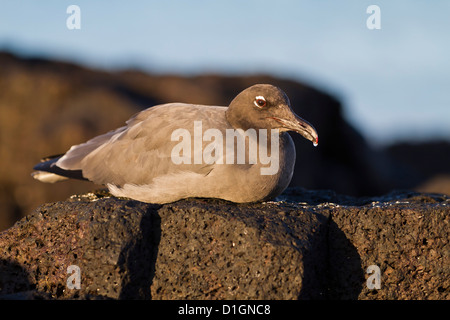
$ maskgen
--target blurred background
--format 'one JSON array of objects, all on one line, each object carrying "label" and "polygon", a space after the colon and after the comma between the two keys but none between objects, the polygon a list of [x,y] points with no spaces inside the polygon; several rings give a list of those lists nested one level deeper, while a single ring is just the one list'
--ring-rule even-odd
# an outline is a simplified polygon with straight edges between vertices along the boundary
[{"label": "blurred background", "polygon": [[[450,194],[450,1],[375,1],[251,1],[107,1],[20,1],[5,0],[0,3],[0,230],[4,230],[43,203],[63,200],[73,194],[100,188],[88,182],[68,181],[53,185],[40,183],[31,178],[32,167],[42,157],[65,152],[71,146],[122,125],[133,113],[156,104],[174,102],[227,105],[238,92],[255,83],[271,83],[280,87],[288,94],[297,113],[312,123],[319,132],[320,144],[315,149],[306,140],[293,135],[297,149],[297,163],[292,185],[312,189],[331,189],[338,193],[359,196],[381,195],[397,188]],[[365,12],[372,3],[380,8],[380,29],[369,29],[366,23],[373,13]],[[79,17],[67,8],[74,4],[80,8]],[[79,29],[69,29],[68,24],[79,21]]]}]

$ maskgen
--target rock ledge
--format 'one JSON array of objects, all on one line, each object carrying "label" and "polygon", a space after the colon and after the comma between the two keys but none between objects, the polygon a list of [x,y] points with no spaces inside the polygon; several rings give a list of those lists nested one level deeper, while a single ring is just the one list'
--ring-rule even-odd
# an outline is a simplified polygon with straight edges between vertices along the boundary
[{"label": "rock ledge", "polygon": [[[354,198],[338,195],[330,191],[308,191],[298,188],[288,189],[278,201],[252,204],[237,204],[215,199],[188,199],[165,205],[153,205],[127,199],[118,199],[102,191],[73,196],[65,201],[43,205],[0,235],[0,298],[7,299],[440,299],[450,299],[449,199],[446,195],[405,192],[395,192],[382,197]],[[365,272],[370,265],[380,267],[381,288],[368,289],[366,280],[370,275]],[[80,272],[80,289],[72,289],[76,273],[66,273],[69,265],[78,265]]]}]

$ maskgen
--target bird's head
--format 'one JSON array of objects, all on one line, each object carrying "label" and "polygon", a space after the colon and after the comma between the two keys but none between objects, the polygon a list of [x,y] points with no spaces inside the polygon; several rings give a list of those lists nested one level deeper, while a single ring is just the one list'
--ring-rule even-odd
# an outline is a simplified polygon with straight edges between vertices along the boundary
[{"label": "bird's head", "polygon": [[316,147],[318,144],[318,135],[316,130],[310,123],[296,115],[292,110],[289,99],[285,93],[277,87],[267,84],[256,84],[244,90],[235,97],[230,104],[226,114],[228,122],[236,129],[240,128],[246,130],[250,128],[259,129],[278,129],[282,132],[287,131],[294,131],[311,141]]}]

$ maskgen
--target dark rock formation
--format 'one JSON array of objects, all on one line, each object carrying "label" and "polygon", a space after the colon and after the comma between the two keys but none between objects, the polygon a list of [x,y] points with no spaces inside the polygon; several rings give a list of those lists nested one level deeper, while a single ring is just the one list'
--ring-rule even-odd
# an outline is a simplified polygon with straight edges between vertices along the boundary
[{"label": "dark rock formation", "polygon": [[409,172],[415,172],[414,178],[416,182],[415,190],[420,192],[435,193],[442,193],[450,195],[450,141],[438,140],[439,141],[399,143],[386,148],[386,154],[403,168]]},{"label": "dark rock formation", "polygon": [[[215,199],[188,199],[165,205],[151,205],[127,199],[117,199],[104,192],[98,192],[74,196],[66,201],[43,205],[0,235],[0,297],[4,299],[361,299],[450,299],[449,268],[450,264],[449,231],[449,199],[446,195],[399,192],[376,198],[356,198],[341,196],[329,191],[308,191],[289,188],[276,202],[237,204]],[[369,289],[366,284],[366,271],[369,265],[377,265],[381,271],[381,289]],[[80,267],[80,289],[70,289],[74,273],[66,273],[70,264]]]}]

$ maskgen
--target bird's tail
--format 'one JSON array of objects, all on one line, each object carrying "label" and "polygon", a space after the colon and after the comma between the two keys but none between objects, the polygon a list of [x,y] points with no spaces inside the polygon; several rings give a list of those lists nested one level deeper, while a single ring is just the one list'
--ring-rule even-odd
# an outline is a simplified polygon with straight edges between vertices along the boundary
[{"label": "bird's tail", "polygon": [[33,167],[35,171],[31,173],[33,178],[42,182],[49,183],[53,183],[65,180],[69,178],[84,180],[88,180],[83,177],[81,170],[65,170],[58,167],[55,163],[64,155],[56,155],[41,159],[41,162]]}]

